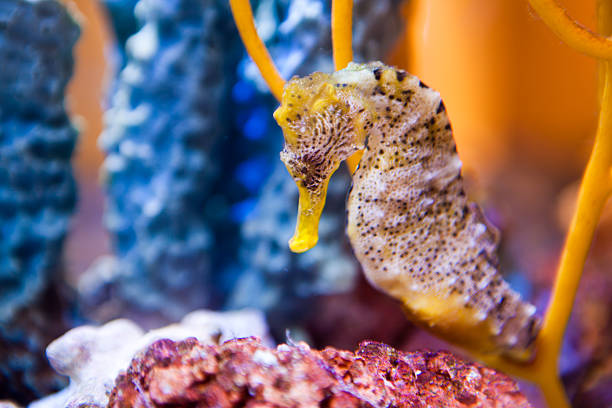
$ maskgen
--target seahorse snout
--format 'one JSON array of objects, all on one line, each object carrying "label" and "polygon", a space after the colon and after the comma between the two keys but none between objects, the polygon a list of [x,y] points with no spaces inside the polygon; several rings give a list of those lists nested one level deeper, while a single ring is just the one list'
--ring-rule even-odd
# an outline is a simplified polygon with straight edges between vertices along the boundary
[{"label": "seahorse snout", "polygon": [[299,196],[298,214],[296,227],[294,235],[289,241],[289,246],[292,251],[298,253],[304,252],[314,247],[318,241],[318,228],[319,222],[326,198],[328,184],[329,180],[325,179],[313,190],[298,184]]}]

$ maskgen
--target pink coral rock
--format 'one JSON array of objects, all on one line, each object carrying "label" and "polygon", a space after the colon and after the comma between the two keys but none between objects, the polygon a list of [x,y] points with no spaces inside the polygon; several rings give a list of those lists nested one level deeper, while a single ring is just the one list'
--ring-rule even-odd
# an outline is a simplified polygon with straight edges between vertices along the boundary
[{"label": "pink coral rock", "polygon": [[362,342],[355,353],[329,348],[320,351],[312,350],[305,344],[289,345],[283,344],[274,349],[267,348],[255,337],[227,341],[221,345],[205,345],[192,338],[183,341],[159,340],[135,357],[127,371],[119,376],[110,397],[109,408],[136,407],[217,407],[221,408],[323,407],[333,408],[364,407],[497,407],[519,408],[531,406],[520,392],[516,383],[508,377],[480,365],[464,361],[447,352],[422,352],[404,353],[377,342]]}]

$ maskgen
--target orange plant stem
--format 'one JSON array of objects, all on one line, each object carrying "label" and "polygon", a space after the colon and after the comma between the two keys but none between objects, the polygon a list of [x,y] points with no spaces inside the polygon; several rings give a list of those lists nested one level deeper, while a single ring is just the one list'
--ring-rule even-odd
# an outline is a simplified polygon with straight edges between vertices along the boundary
[{"label": "orange plant stem", "polygon": [[569,16],[565,9],[558,5],[555,0],[528,0],[530,5],[548,27],[564,42],[572,48],[579,52],[595,58],[606,59],[612,59],[612,39],[593,32],[582,26]]},{"label": "orange plant stem", "polygon": [[285,81],[281,76],[273,62],[263,42],[257,33],[254,22],[254,18],[250,4],[248,0],[230,0],[230,5],[234,19],[242,40],[248,53],[254,61],[271,91],[277,100],[281,101]]},{"label": "orange plant stem", "polygon": [[352,43],[352,14],[353,0],[333,0],[331,14],[332,40],[332,47],[335,70],[340,70],[344,68],[353,60]]},{"label": "orange plant stem", "polygon": [[[584,173],[578,197],[576,209],[567,235],[550,301],[541,331],[537,339],[537,357],[530,365],[522,365],[499,358],[482,358],[490,365],[514,375],[536,383],[542,391],[550,408],[568,407],[569,403],[558,375],[558,362],[563,340],[585,263],[602,210],[612,191],[612,70],[611,55],[600,61],[603,78],[600,82],[600,98],[601,106],[597,131],[593,150]],[[604,37],[589,34],[568,16],[553,0],[529,0],[536,12],[541,13],[542,18],[561,39],[577,50],[595,56],[607,56],[610,40]],[[612,0],[598,0],[598,26],[604,35],[612,33]]]},{"label": "orange plant stem", "polygon": [[[578,197],[577,207],[569,229],[549,307],[544,322],[541,335],[548,339],[546,351],[558,355],[561,349],[562,341],[572,309],[576,293],[590,246],[603,208],[612,191],[612,182],[609,171],[612,167],[612,64],[608,61],[601,61],[604,76],[600,97],[601,107],[594,147],[583,177]],[[607,34],[612,30],[612,0],[600,0],[598,6],[599,27]]]},{"label": "orange plant stem", "polygon": [[[331,20],[332,26],[332,45],[335,71],[343,69],[353,60],[352,43],[352,14],[353,0],[332,0]],[[350,172],[354,173],[362,156],[363,152],[359,151],[348,158],[346,162]]]}]

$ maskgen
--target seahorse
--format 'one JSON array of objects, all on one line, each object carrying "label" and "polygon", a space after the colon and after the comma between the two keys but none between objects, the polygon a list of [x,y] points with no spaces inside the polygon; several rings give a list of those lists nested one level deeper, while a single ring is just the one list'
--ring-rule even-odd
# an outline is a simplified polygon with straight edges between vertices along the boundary
[{"label": "seahorse", "polygon": [[520,295],[511,289],[498,270],[497,250],[499,238],[498,230],[490,224],[477,204],[469,201],[464,190],[460,161],[445,108],[439,94],[412,75],[379,62],[363,64],[352,63],[345,69],[332,73],[315,73],[302,78],[295,77],[285,85],[281,105],[273,115],[283,130],[285,144],[280,156],[299,189],[298,217],[295,235],[288,243],[294,252],[304,252],[316,245],[319,218],[323,209],[329,179],[341,162],[357,151],[364,150],[347,200],[347,233],[354,251],[369,281],[376,287],[399,300],[410,319],[441,337],[480,354],[500,354],[523,362],[533,357],[533,344],[540,325],[534,306],[521,300]]}]

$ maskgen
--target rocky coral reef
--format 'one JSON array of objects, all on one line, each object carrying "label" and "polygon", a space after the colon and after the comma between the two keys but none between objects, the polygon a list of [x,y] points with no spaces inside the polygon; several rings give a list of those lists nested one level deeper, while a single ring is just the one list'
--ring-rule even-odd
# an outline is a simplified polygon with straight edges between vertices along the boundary
[{"label": "rocky coral reef", "polygon": [[63,243],[76,202],[76,190],[70,161],[77,138],[77,132],[70,122],[64,106],[65,89],[73,70],[72,50],[80,34],[79,26],[60,2],[53,0],[1,0],[0,6],[0,193],[0,395],[23,400],[51,390],[57,385],[52,378],[46,378],[42,353],[49,331],[61,330],[61,321],[49,322],[47,312],[36,309],[35,304],[40,302],[60,268]]},{"label": "rocky coral reef", "polygon": [[531,407],[514,382],[509,377],[482,366],[464,361],[446,352],[425,352],[403,353],[381,343],[363,342],[354,353],[330,348],[319,351],[312,350],[304,343],[293,345],[282,344],[275,349],[266,348],[257,338],[243,338],[229,341],[221,345],[204,345],[193,339],[176,342],[169,340],[157,341],[135,358],[127,371],[118,377],[109,401],[109,407],[118,408],[138,406],[149,407],[199,406],[232,407],[435,407]]},{"label": "rocky coral reef", "polygon": [[106,407],[109,393],[113,387],[115,379],[121,370],[126,370],[135,354],[157,340],[164,339],[182,340],[189,337],[198,339],[203,344],[211,344],[237,337],[252,336],[262,337],[264,344],[271,344],[263,314],[254,310],[245,310],[222,313],[199,310],[186,315],[180,323],[145,332],[136,324],[126,319],[112,321],[100,327],[82,326],[71,330],[50,344],[47,349],[47,355],[56,372],[71,377],[70,385],[62,391],[31,404],[29,408],[47,408]]}]

